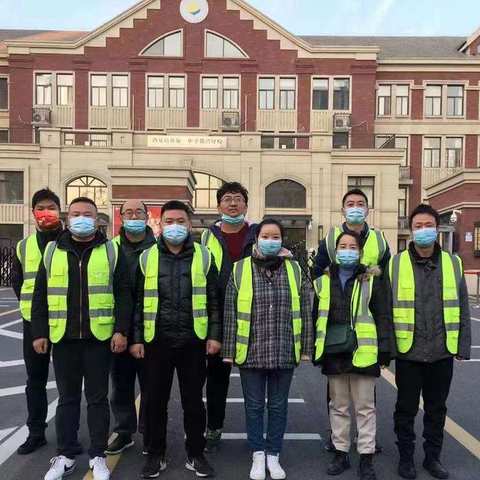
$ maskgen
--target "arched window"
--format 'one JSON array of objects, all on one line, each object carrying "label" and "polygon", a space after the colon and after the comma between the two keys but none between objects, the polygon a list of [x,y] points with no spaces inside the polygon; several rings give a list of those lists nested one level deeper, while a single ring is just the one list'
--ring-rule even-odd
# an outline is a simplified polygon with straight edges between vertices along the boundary
[{"label": "arched window", "polygon": [[90,176],[83,176],[75,179],[68,183],[66,189],[66,196],[68,204],[77,197],[86,197],[94,201],[100,209],[108,205],[108,189],[106,184],[97,178]]},{"label": "arched window", "polygon": [[141,53],[141,55],[146,56],[177,57],[183,56],[183,38],[182,31],[177,31],[172,33],[167,34],[145,48]]},{"label": "arched window", "polygon": [[194,174],[196,181],[194,207],[200,209],[217,208],[217,202],[216,195],[218,190],[224,183],[221,179],[207,174],[197,172]]},{"label": "arched window", "polygon": [[267,186],[266,191],[266,208],[288,208],[290,209],[295,208],[302,209],[306,208],[306,189],[300,184],[291,180],[284,179],[275,182]]},{"label": "arched window", "polygon": [[236,45],[231,41],[219,35],[207,31],[206,34],[205,57],[214,58],[247,58],[247,55]]}]

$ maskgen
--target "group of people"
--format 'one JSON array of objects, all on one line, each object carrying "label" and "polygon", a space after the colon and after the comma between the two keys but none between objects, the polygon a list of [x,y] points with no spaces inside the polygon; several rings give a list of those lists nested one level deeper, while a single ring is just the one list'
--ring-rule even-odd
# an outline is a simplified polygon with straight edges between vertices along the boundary
[{"label": "group of people", "polygon": [[[380,449],[376,442],[376,380],[394,358],[398,394],[394,417],[399,455],[398,474],[405,479],[416,479],[414,423],[422,394],[424,402],[424,468],[438,480],[450,476],[440,461],[446,413],[446,402],[452,378],[454,359],[469,360],[471,339],[468,294],[460,258],[443,250],[438,242],[439,214],[429,205],[420,205],[409,215],[412,240],[407,250],[392,257],[384,233],[367,225],[368,199],[360,189],[347,192],[341,204],[346,223],[331,230],[320,244],[311,278],[286,248],[283,224],[272,218],[255,225],[247,223],[248,192],[240,183],[225,183],[217,192],[219,220],[203,232],[200,243],[193,240],[191,212],[187,205],[177,200],[166,202],[161,209],[161,235],[157,240],[148,226],[148,207],[140,200],[127,200],[121,207],[122,226],[118,236],[109,241],[98,228],[96,203],[83,196],[71,201],[64,227],[61,221],[59,197],[48,189],[37,191],[31,201],[37,232],[19,242],[14,267],[14,289],[19,299],[24,328],[23,345],[27,375],[28,437],[17,453],[26,455],[45,445],[47,404],[46,389],[51,354],[59,396],[56,417],[57,454],[52,460],[44,480],[59,480],[73,471],[82,448],[78,440],[82,386],[86,397],[90,466],[94,480],[108,480],[111,476],[104,456],[118,454],[131,446],[137,429],[143,435],[145,463],[140,476],[155,479],[167,466],[167,411],[175,370],[178,378],[185,429],[186,467],[200,477],[214,476],[214,470],[204,453],[214,453],[221,445],[231,368],[238,365],[244,397],[247,438],[252,453],[251,480],[287,478],[279,460],[287,421],[288,398],[294,370],[302,362],[314,362],[328,379],[329,447],[333,454],[326,473],[338,476],[350,467],[351,431],[351,403],[356,423],[359,479],[375,480],[373,456]],[[113,437],[109,443],[110,408],[114,418]],[[136,407],[136,380],[140,387],[139,416]],[[265,408],[269,411],[266,432],[264,424]],[[202,399],[206,383],[206,409]],[[113,388],[109,399],[109,377]]]}]

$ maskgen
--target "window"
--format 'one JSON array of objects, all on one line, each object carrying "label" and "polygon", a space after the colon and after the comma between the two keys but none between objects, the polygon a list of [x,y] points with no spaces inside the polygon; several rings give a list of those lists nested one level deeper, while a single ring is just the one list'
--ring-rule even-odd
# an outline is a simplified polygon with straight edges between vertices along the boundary
[{"label": "window", "polygon": [[475,256],[480,256],[480,222],[479,224],[478,222],[474,224],[474,246]]},{"label": "window", "polygon": [[149,108],[164,108],[164,84],[165,80],[163,76],[149,76],[147,79],[147,88],[148,92],[147,103]]},{"label": "window", "polygon": [[36,105],[52,105],[52,74],[36,74]]},{"label": "window", "polygon": [[63,144],[66,146],[74,146],[75,144],[75,134],[73,133],[64,133],[63,140]]},{"label": "window", "polygon": [[107,75],[96,75],[91,75],[91,106],[98,106],[103,107],[107,106]]},{"label": "window", "polygon": [[181,31],[178,31],[167,35],[161,38],[151,45],[144,50],[141,55],[150,56],[180,57],[183,55],[183,36]]},{"label": "window", "polygon": [[409,116],[409,85],[396,85],[396,116]]},{"label": "window", "polygon": [[273,110],[275,107],[275,78],[259,78],[259,108],[263,110]]},{"label": "window", "polygon": [[282,149],[295,149],[296,144],[296,140],[295,137],[284,136],[280,136],[279,139],[279,148]]},{"label": "window", "polygon": [[378,116],[386,116],[391,115],[391,92],[392,88],[391,85],[381,85],[378,87],[377,100],[377,110]]},{"label": "window", "polygon": [[333,88],[334,88],[333,95],[333,110],[350,110],[350,79],[334,79],[334,83]]},{"label": "window", "polygon": [[275,208],[302,209],[306,208],[306,190],[304,186],[292,180],[278,180],[266,187],[266,200],[265,202],[266,208]]},{"label": "window", "polygon": [[239,108],[239,78],[234,78],[225,77],[223,80],[223,108],[226,109],[235,109],[235,110]]},{"label": "window", "polygon": [[428,85],[425,90],[425,114],[427,117],[440,116],[442,115],[442,86],[434,85]]},{"label": "window", "polygon": [[403,160],[402,161],[402,166],[407,166],[409,163],[408,136],[395,136],[395,148],[399,149],[403,149],[405,151],[405,155]]},{"label": "window", "polygon": [[23,172],[9,171],[0,171],[0,204],[24,204],[24,187]]},{"label": "window", "polygon": [[202,109],[218,109],[218,77],[202,77]]},{"label": "window", "polygon": [[129,79],[127,75],[112,75],[112,103],[113,107],[128,107],[128,89]]},{"label": "window", "polygon": [[296,102],[295,100],[296,92],[296,80],[292,78],[280,78],[279,82],[280,90],[279,94],[280,96],[280,110],[294,110]]},{"label": "window", "polygon": [[57,74],[56,78],[57,80],[57,93],[56,104],[60,106],[71,106],[73,103],[73,74]]},{"label": "window", "polygon": [[0,144],[9,142],[9,130],[7,129],[1,129],[0,132]]},{"label": "window", "polygon": [[84,176],[71,181],[66,188],[67,205],[74,199],[81,196],[89,198],[95,202],[98,207],[106,207],[108,204],[108,189],[105,183],[94,177],[88,176]]},{"label": "window", "polygon": [[349,145],[349,136],[348,132],[334,132],[333,137],[333,148],[338,149],[347,149]]},{"label": "window", "polygon": [[205,56],[211,58],[246,58],[246,55],[232,42],[220,36],[210,32],[206,32],[206,49]]},{"label": "window", "polygon": [[463,163],[463,138],[459,137],[447,137],[446,140],[446,168],[454,168],[461,167]]},{"label": "window", "polygon": [[463,106],[464,100],[464,86],[450,86],[450,84],[447,88],[447,116],[463,116],[463,112],[464,108]]},{"label": "window", "polygon": [[9,108],[8,103],[8,79],[6,78],[0,78],[0,110],[6,110]]},{"label": "window", "polygon": [[275,146],[275,137],[272,135],[262,135],[261,138],[261,148],[264,149],[273,149]]},{"label": "window", "polygon": [[216,195],[218,190],[220,189],[224,182],[220,178],[205,174],[196,172],[194,174],[196,182],[195,190],[194,207],[196,208],[205,209],[210,208],[212,209],[217,208],[217,200]]},{"label": "window", "polygon": [[89,139],[90,145],[93,147],[108,147],[109,143],[109,138],[110,138],[108,134],[90,134]]},{"label": "window", "polygon": [[398,238],[397,245],[397,252],[399,253],[406,250],[407,248],[407,239],[403,238]]},{"label": "window", "polygon": [[401,218],[406,218],[408,209],[407,203],[408,187],[401,187],[399,190],[398,211],[398,217]]},{"label": "window", "polygon": [[313,79],[312,107],[313,110],[328,110],[329,106],[329,79]]},{"label": "window", "polygon": [[169,77],[169,108],[177,108],[181,109],[185,108],[185,77]]},{"label": "window", "polygon": [[439,168],[440,166],[441,140],[441,138],[437,137],[424,137],[424,168]]},{"label": "window", "polygon": [[368,199],[369,208],[374,208],[375,188],[375,177],[348,177],[348,190],[355,189],[353,188],[358,188],[364,192]]}]

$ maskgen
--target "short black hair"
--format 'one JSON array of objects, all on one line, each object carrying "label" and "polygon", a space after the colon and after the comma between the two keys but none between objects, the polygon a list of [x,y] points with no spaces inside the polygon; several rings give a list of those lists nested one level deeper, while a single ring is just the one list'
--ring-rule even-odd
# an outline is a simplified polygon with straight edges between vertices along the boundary
[{"label": "short black hair", "polygon": [[427,214],[431,216],[435,219],[436,225],[438,227],[440,223],[440,216],[438,212],[430,205],[426,204],[419,204],[412,212],[409,217],[409,227],[411,230],[413,222],[415,216],[421,214]]},{"label": "short black hair", "polygon": [[[140,202],[143,206],[146,214],[148,214],[148,208],[146,204],[142,201]],[[122,216],[123,212],[123,209],[124,203],[127,203],[125,202],[123,203],[122,203],[120,207],[120,212],[119,212]]]},{"label": "short black hair", "polygon": [[355,239],[358,246],[359,250],[362,250],[362,247],[360,235],[355,232],[342,232],[337,238],[335,248],[337,250],[339,244],[343,237],[348,236],[352,237]]},{"label": "short black hair", "polygon": [[223,184],[217,192],[217,204],[220,205],[222,199],[225,194],[230,193],[240,193],[244,198],[246,204],[248,205],[248,190],[242,185],[238,182],[228,182]]},{"label": "short black hair", "polygon": [[53,202],[58,206],[58,207],[60,211],[60,200],[58,196],[51,190],[47,187],[46,188],[39,190],[35,192],[32,198],[32,209],[34,209],[37,204],[42,201],[49,200]]},{"label": "short black hair", "polygon": [[342,203],[342,207],[344,206],[347,198],[351,195],[358,195],[362,196],[365,200],[368,207],[368,197],[361,189],[355,188],[350,190],[343,196]]},{"label": "short black hair", "polygon": [[255,235],[257,240],[263,227],[267,225],[276,225],[279,229],[282,237],[282,241],[285,237],[285,230],[282,224],[278,221],[274,219],[270,218],[266,218],[261,222],[257,225]]},{"label": "short black hair", "polygon": [[191,218],[191,213],[190,209],[184,202],[177,200],[172,200],[167,202],[162,206],[161,211],[161,215],[163,218],[164,213],[168,211],[175,210],[181,210],[187,213],[188,218]]},{"label": "short black hair", "polygon": [[77,203],[87,203],[93,205],[98,212],[98,208],[95,202],[91,199],[87,197],[83,197],[81,196],[72,200],[69,205],[69,210],[71,207],[71,206]]}]

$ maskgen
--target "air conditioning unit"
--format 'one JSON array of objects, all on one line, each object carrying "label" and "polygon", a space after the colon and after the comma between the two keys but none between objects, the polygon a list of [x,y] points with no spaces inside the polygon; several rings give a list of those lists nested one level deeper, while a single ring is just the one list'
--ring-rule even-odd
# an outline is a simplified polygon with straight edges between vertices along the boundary
[{"label": "air conditioning unit", "polygon": [[341,113],[343,114],[335,114],[334,117],[334,131],[348,131],[351,127],[351,115],[349,114],[345,114]]},{"label": "air conditioning unit", "polygon": [[49,108],[45,108],[41,107],[43,108],[35,108],[33,109],[32,120],[32,124],[36,126],[47,126],[51,124],[51,111]]},{"label": "air conditioning unit", "polygon": [[240,113],[238,112],[223,112],[222,115],[222,130],[227,131],[239,131],[240,129]]}]

